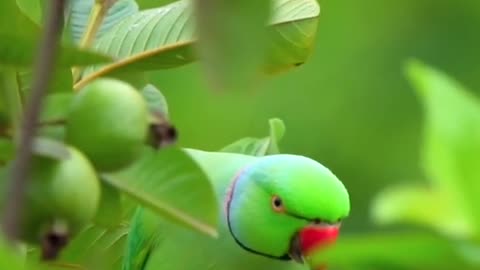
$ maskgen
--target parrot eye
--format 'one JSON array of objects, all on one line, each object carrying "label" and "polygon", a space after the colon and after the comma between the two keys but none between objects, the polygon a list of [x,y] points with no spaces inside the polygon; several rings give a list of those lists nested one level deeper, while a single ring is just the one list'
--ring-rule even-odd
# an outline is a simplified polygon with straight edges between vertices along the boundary
[{"label": "parrot eye", "polygon": [[277,212],[283,212],[284,210],[283,203],[280,197],[279,197],[275,195],[275,196],[272,197],[272,205],[273,209]]}]

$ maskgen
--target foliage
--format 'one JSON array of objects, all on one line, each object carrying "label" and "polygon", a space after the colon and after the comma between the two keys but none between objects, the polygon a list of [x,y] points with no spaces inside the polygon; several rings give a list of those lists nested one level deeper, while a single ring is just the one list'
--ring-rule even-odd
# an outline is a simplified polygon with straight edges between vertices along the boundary
[{"label": "foliage", "polygon": [[477,259],[480,254],[478,214],[478,181],[479,177],[478,162],[480,158],[480,103],[477,97],[467,92],[461,84],[443,73],[416,60],[407,64],[407,74],[424,105],[425,122],[422,155],[428,183],[391,186],[378,194],[372,204],[372,217],[377,224],[385,226],[400,223],[419,226],[428,232],[386,233],[369,234],[358,237],[345,237],[334,249],[312,255],[310,262],[313,266],[326,263],[336,267],[365,267],[365,269],[382,269],[386,268],[411,269],[415,268],[444,269],[460,268],[465,269],[477,269],[480,265]]},{"label": "foliage", "polygon": [[268,137],[262,138],[255,138],[249,137],[238,140],[228,145],[221,149],[222,152],[241,153],[256,156],[262,156],[272,154],[276,154],[280,152],[279,148],[278,143],[284,135],[285,131],[285,125],[281,119],[274,118],[269,120],[270,133]]},{"label": "foliage", "polygon": [[[101,77],[115,78],[133,85],[143,97],[149,113],[148,131],[152,133],[153,127],[173,127],[171,112],[178,114],[182,107],[168,105],[164,93],[169,91],[167,70],[199,61],[202,77],[210,88],[221,90],[238,90],[253,89],[268,76],[290,70],[308,61],[314,47],[319,19],[319,6],[316,0],[274,0],[269,3],[247,0],[234,3],[218,0],[208,0],[203,7],[187,0],[116,0],[106,13],[96,12],[100,1],[71,0],[67,15],[65,29],[53,78],[45,101],[33,150],[34,155],[60,161],[69,158],[65,133],[72,102],[84,88]],[[407,74],[424,109],[423,145],[421,151],[424,181],[388,186],[372,200],[371,212],[375,230],[388,231],[342,236],[336,247],[308,257],[308,263],[314,268],[325,263],[333,269],[476,269],[480,266],[480,212],[476,210],[480,188],[478,164],[480,149],[480,104],[477,98],[458,82],[441,72],[418,61],[410,61],[407,68]],[[138,204],[181,226],[214,237],[216,233],[218,205],[208,178],[195,162],[178,145],[171,145],[172,137],[165,144],[154,139],[165,140],[164,135],[150,134],[149,139],[145,138],[142,155],[128,167],[114,172],[98,172],[102,193],[96,216],[79,232],[74,235],[55,262],[39,263],[40,245],[21,246],[20,253],[0,241],[0,269],[25,269],[22,254],[26,254],[28,269],[119,269],[132,211]],[[16,140],[26,99],[30,94],[32,67],[40,32],[44,25],[44,11],[47,1],[35,0],[0,1],[0,178],[3,196],[10,162],[16,156]],[[359,167],[367,165],[369,157],[375,165],[374,176],[389,170],[381,167],[382,158],[374,154],[361,156],[352,149],[362,143],[362,137],[353,136],[344,126],[351,125],[354,130],[362,126],[378,131],[355,117],[351,123],[342,123],[340,116],[346,106],[355,114],[358,110],[359,94],[338,92],[343,101],[327,100],[328,95],[309,101],[302,91],[309,84],[319,92],[327,92],[325,85],[297,78],[289,87],[295,90],[287,94],[281,112],[297,110],[312,118],[305,119],[305,130],[312,131],[315,117],[331,118],[331,128],[320,128],[322,134],[334,134],[319,138],[331,144],[338,142],[333,136],[347,140],[341,147],[318,147],[326,159],[331,152],[344,151],[335,154],[355,157]],[[368,72],[360,68],[351,74],[344,70],[354,60],[342,44],[351,43],[366,57],[373,55],[363,51],[364,47],[382,56],[380,50],[372,50],[374,40],[362,43],[355,30],[358,24],[353,18],[357,12],[344,7],[350,14],[342,18],[342,23],[349,25],[348,39],[343,42],[335,39],[320,57],[326,63],[339,63],[335,68],[325,64],[334,74],[335,86],[357,85]],[[278,117],[269,120],[269,136],[242,138],[217,150],[259,156],[280,153],[278,142],[284,138],[285,125]],[[368,99],[386,106],[399,95],[391,90]],[[303,100],[325,114],[312,117],[301,106]],[[336,49],[346,55],[349,64],[343,63],[329,53]],[[192,89],[183,89],[194,101],[192,105],[203,105]],[[107,113],[109,109],[98,105],[93,114]],[[356,189],[352,189],[354,197],[371,198]],[[263,106],[269,107],[279,94],[275,92]],[[87,32],[96,20],[102,25],[92,33]],[[407,232],[397,232],[394,225],[408,226]],[[375,110],[365,109],[372,119],[376,119]],[[359,181],[354,187],[368,187],[368,183]],[[311,70],[306,76],[316,77],[320,72]],[[90,33],[93,37],[91,43],[82,43]],[[154,71],[160,75],[152,81],[149,75]],[[403,155],[393,161],[404,164]],[[376,12],[362,18],[381,16]],[[188,98],[180,100],[188,107]],[[178,130],[182,136],[188,128]],[[116,117],[129,117],[127,112]],[[186,77],[177,81],[190,81]]]},{"label": "foliage", "polygon": [[[244,1],[242,10],[227,3],[212,3],[212,9],[196,9],[191,2],[183,0],[156,5],[142,11],[134,0],[106,1],[87,1],[71,0],[68,6],[59,55],[42,109],[32,152],[34,156],[47,158],[52,166],[70,158],[72,146],[87,158],[85,166],[95,168],[98,179],[88,179],[97,181],[102,190],[95,215],[86,226],[66,221],[52,213],[52,221],[37,217],[34,209],[26,209],[37,221],[39,235],[34,235],[30,240],[38,238],[38,242],[29,241],[25,248],[26,260],[30,267],[54,269],[86,268],[119,269],[132,211],[136,206],[143,206],[181,226],[215,237],[217,233],[218,205],[208,178],[195,161],[179,147],[171,144],[171,139],[159,136],[159,126],[171,125],[168,106],[164,94],[148,81],[148,72],[181,66],[198,60],[205,65],[207,80],[220,81],[227,87],[212,86],[216,88],[236,89],[253,86],[254,82],[278,71],[292,68],[306,61],[310,54],[314,39],[319,11],[317,2],[313,0],[275,0],[258,10],[256,1]],[[47,1],[18,1],[2,1],[0,8],[0,64],[0,176],[3,196],[17,148],[16,141],[32,82],[32,64],[37,54],[36,45],[45,26]],[[93,157],[88,150],[90,139],[84,140],[82,144],[73,143],[71,133],[74,124],[76,141],[86,136],[83,132],[91,132],[91,136],[107,136],[101,125],[110,122],[128,119],[132,110],[148,113],[148,123],[139,123],[138,129],[145,129],[149,133],[143,138],[142,153],[127,165],[107,171],[97,166],[101,155]],[[278,153],[278,143],[285,130],[282,120],[271,119],[269,137],[260,139],[246,138],[227,146],[223,151],[260,155]],[[115,103],[120,97],[108,89],[120,85],[108,79],[96,89],[97,98],[83,98],[86,86],[98,82],[100,77],[108,77],[129,83],[143,102],[128,104],[132,109],[116,110]],[[70,238],[54,262],[41,262],[49,234],[58,233],[58,221]],[[127,140],[132,133],[126,125],[114,131]],[[98,151],[122,149],[117,147],[110,147],[107,141],[96,147]],[[49,191],[41,195],[56,201],[61,194]],[[87,109],[80,120],[76,109],[81,102]],[[216,27],[220,35],[209,37],[205,29]],[[256,14],[258,20],[243,20],[245,14]],[[48,175],[40,170],[29,180],[35,182],[40,175]],[[56,181],[67,183],[68,178],[61,174]],[[193,20],[194,16],[213,19],[217,21]],[[216,55],[216,48],[225,48],[224,53]],[[91,123],[96,123],[99,128],[88,130]],[[238,9],[243,11],[242,16],[235,16]],[[72,214],[80,210],[72,206]],[[226,15],[216,18],[212,13]],[[117,151],[117,158],[122,158],[122,153]],[[225,26],[218,22],[229,20]],[[13,263],[8,269],[17,269]],[[5,27],[13,22],[15,27]],[[89,122],[83,118],[89,115]],[[20,265],[23,257],[19,254]],[[72,229],[81,226],[81,230]]]},{"label": "foliage", "polygon": [[[86,69],[83,75],[83,79],[76,83],[75,88],[79,89],[86,83],[101,76],[123,76],[127,73],[134,72],[141,72],[178,67],[193,62],[199,58],[193,45],[199,34],[194,30],[196,25],[192,19],[194,11],[189,1],[182,0],[160,7],[141,11],[115,25],[99,39],[93,47],[97,51],[111,56],[116,59],[115,63],[107,65],[97,65]],[[270,46],[268,52],[256,66],[262,67],[266,73],[275,73],[298,65],[306,61],[310,53],[316,32],[317,18],[319,14],[318,4],[312,0],[274,0],[269,23],[270,27],[265,30],[270,32],[264,46]],[[232,42],[232,51],[223,53],[222,57],[229,60],[232,54],[242,50],[242,59],[258,58],[255,50],[243,47],[248,46],[258,47],[258,42],[253,36],[243,43],[238,44],[237,35],[231,35],[225,39],[211,40],[223,48],[226,42]],[[212,62],[207,59],[202,59],[202,63],[208,64],[207,70],[222,72],[229,69],[238,70],[238,63],[231,63],[225,60]],[[240,19],[238,32],[251,33],[251,27]],[[226,74],[211,74],[217,81]],[[248,69],[257,70],[255,66],[251,67]],[[236,16],[232,18],[242,18]]]}]

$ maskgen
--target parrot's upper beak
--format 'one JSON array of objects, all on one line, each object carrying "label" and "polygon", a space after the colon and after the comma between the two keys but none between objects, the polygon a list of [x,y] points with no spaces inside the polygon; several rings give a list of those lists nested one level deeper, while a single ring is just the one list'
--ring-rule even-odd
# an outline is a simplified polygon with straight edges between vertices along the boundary
[{"label": "parrot's upper beak", "polygon": [[324,248],[334,243],[338,236],[340,227],[340,223],[336,224],[314,223],[308,225],[301,230],[293,237],[290,245],[289,256],[294,260],[302,264],[304,260],[303,258],[307,256],[312,252],[322,248]]}]

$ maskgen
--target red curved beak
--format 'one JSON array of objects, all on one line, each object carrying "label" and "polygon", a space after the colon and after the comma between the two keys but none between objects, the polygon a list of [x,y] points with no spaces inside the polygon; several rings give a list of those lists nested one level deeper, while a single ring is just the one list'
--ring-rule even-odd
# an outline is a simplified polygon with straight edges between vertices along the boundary
[{"label": "red curved beak", "polygon": [[299,239],[300,249],[303,255],[306,256],[311,252],[320,248],[323,248],[335,243],[336,240],[339,234],[339,225],[319,225],[315,226],[311,225],[313,226],[308,226],[301,230],[299,234]]},{"label": "red curved beak", "polygon": [[327,247],[335,243],[338,237],[340,228],[340,224],[336,224],[332,225],[328,224],[311,224],[301,229],[292,241],[289,254],[291,258],[298,262],[303,263],[303,258],[308,256],[313,252]]}]

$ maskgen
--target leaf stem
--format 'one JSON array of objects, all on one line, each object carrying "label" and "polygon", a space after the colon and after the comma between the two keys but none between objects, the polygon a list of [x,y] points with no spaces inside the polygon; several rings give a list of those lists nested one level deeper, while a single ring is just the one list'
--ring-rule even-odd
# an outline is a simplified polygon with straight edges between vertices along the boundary
[{"label": "leaf stem", "polygon": [[106,12],[105,6],[101,3],[95,2],[93,8],[92,8],[89,20],[86,31],[85,30],[84,34],[80,43],[80,47],[85,48],[91,45],[94,40],[99,29],[103,21],[104,16]]},{"label": "leaf stem", "polygon": [[54,65],[57,57],[58,47],[63,25],[63,15],[65,7],[65,0],[51,0],[50,2],[46,24],[44,28],[34,68],[32,90],[28,100],[23,119],[20,126],[19,135],[18,153],[13,162],[5,205],[6,206],[3,216],[2,229],[7,239],[12,242],[18,238],[19,221],[23,210],[25,191],[30,171],[32,155],[32,148],[37,124],[43,104],[43,99],[46,94],[48,86],[53,76]]},{"label": "leaf stem", "polygon": [[214,238],[218,238],[218,233],[215,227],[213,227],[177,209],[162,201],[157,198],[153,198],[147,194],[143,194],[142,196],[139,196],[137,191],[133,188],[124,183],[126,182],[119,179],[115,180],[111,175],[107,174],[102,174],[101,176],[103,180],[118,189],[124,194],[134,199],[142,205],[159,214],[166,216],[172,220],[179,223],[187,226],[193,229],[210,236]]},{"label": "leaf stem", "polygon": [[5,99],[8,112],[10,120],[10,128],[8,127],[0,128],[0,136],[5,130],[5,132],[9,130],[13,131],[13,135],[16,140],[18,136],[17,135],[18,125],[21,120],[23,108],[22,99],[16,78],[16,71],[12,68],[5,68],[2,73],[3,81],[4,84],[0,91],[4,90],[3,91],[3,98]]},{"label": "leaf stem", "polygon": [[[84,33],[80,42],[80,48],[86,48],[90,47],[93,43],[98,32],[109,9],[112,5],[114,1],[95,1],[94,5],[91,10],[87,27]],[[73,70],[73,77],[75,83],[80,79],[81,72],[83,68],[81,67],[75,67]]]},{"label": "leaf stem", "polygon": [[[120,70],[128,65],[132,65],[145,59],[152,58],[157,55],[171,51],[179,48],[191,46],[196,41],[192,39],[192,40],[183,41],[172,44],[167,45],[153,49],[144,51],[109,64],[90,74],[74,84],[74,91],[77,92],[81,90],[85,86],[96,79],[106,75]],[[193,54],[189,54],[192,60],[188,62],[192,62],[194,58],[195,59]],[[188,53],[192,53],[189,50]]]}]

